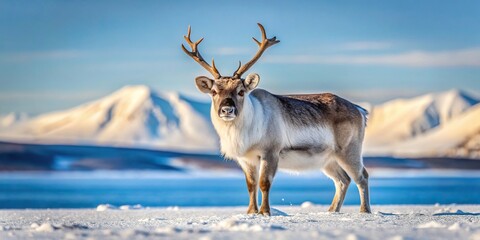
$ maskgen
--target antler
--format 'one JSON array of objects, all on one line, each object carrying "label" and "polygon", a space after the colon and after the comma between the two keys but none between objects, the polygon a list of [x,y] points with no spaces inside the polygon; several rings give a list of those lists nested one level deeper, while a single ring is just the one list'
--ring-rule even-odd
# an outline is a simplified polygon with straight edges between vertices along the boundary
[{"label": "antler", "polygon": [[249,62],[242,66],[240,61],[239,66],[233,75],[236,78],[240,78],[242,74],[244,74],[247,70],[253,66],[267,48],[276,44],[280,42],[280,41],[275,39],[277,38],[275,37],[269,39],[266,37],[266,33],[264,27],[259,23],[257,23],[261,31],[262,35],[262,40],[261,42],[256,39],[252,37],[259,47],[259,48],[256,54]]},{"label": "antler", "polygon": [[215,65],[213,58],[212,61],[212,66],[211,66],[206,62],[198,51],[198,45],[202,42],[204,38],[199,39],[197,42],[192,42],[190,38],[191,32],[191,28],[189,25],[187,36],[184,36],[184,37],[186,41],[189,45],[191,47],[192,51],[188,51],[182,43],[182,48],[184,52],[192,58],[208,71],[217,79],[221,77],[221,76],[218,70]]}]

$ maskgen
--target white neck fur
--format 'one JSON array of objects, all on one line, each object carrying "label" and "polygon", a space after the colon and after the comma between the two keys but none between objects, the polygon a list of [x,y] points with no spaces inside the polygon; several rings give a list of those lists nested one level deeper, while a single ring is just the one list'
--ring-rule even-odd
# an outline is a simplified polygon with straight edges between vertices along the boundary
[{"label": "white neck fur", "polygon": [[249,94],[246,94],[242,111],[232,122],[227,122],[220,119],[212,103],[211,112],[211,116],[212,122],[220,138],[221,150],[225,157],[234,159],[242,156],[254,145],[258,143],[264,134],[266,128],[265,119],[263,108],[258,100]]}]

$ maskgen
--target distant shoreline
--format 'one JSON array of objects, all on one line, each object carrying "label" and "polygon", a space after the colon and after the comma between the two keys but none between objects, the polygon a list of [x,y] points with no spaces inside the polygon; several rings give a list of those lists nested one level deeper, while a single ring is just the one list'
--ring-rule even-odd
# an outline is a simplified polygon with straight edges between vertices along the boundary
[{"label": "distant shoreline", "polygon": [[[234,161],[225,160],[219,153],[201,153],[173,150],[164,150],[149,148],[120,147],[89,145],[52,144],[18,143],[0,141],[0,172],[5,171],[69,171],[74,170],[79,171],[104,170],[160,170],[183,171],[191,167],[198,169],[208,169],[225,170],[239,168]],[[385,156],[365,156],[364,161],[367,168],[417,169],[449,169],[480,170],[480,160],[476,159],[441,157],[427,157],[409,158]]]}]

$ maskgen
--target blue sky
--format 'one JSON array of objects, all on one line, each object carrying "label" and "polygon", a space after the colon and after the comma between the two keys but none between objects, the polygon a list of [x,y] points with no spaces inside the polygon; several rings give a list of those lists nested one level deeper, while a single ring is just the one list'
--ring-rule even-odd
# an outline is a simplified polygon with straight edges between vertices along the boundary
[{"label": "blue sky", "polygon": [[378,103],[392,98],[413,96],[428,92],[459,88],[475,93],[480,93],[480,1],[312,1],[13,1],[1,0],[0,5],[0,114],[17,111],[34,114],[71,107],[105,95],[127,84],[146,84],[159,91],[178,91],[198,95],[192,80],[198,75],[209,75],[206,71],[182,52],[180,47],[188,25],[192,25],[192,39],[205,38],[199,48],[207,60],[215,57],[216,64],[223,75],[230,75],[236,67],[238,60],[247,61],[255,54],[257,47],[250,37],[260,37],[256,22],[263,23],[269,36],[277,36],[281,43],[271,47],[250,71],[259,73],[261,77],[260,87],[278,93],[322,92],[330,91],[355,101],[367,101]]}]

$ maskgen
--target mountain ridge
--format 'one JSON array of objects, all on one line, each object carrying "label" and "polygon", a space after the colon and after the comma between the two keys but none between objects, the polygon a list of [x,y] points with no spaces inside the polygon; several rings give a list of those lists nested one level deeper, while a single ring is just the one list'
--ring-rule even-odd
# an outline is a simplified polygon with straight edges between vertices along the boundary
[{"label": "mountain ridge", "polygon": [[66,110],[43,114],[2,132],[1,137],[9,139],[37,141],[46,140],[52,142],[59,141],[63,142],[98,143],[104,145],[128,146],[132,145],[164,147],[183,149],[187,148],[194,150],[215,149],[216,137],[213,133],[213,128],[208,121],[209,105],[192,99],[177,93],[158,93],[148,87],[140,85],[141,86],[126,86],[105,97]]},{"label": "mountain ridge", "polygon": [[455,89],[443,92],[427,94],[408,99],[398,99],[386,102],[376,106],[371,110],[371,115],[369,119],[369,126],[366,131],[366,139],[369,145],[384,144],[389,144],[403,140],[407,140],[416,136],[424,134],[442,124],[446,123],[451,119],[456,117],[462,114],[473,106],[479,103],[480,101],[469,95],[465,92]]}]

